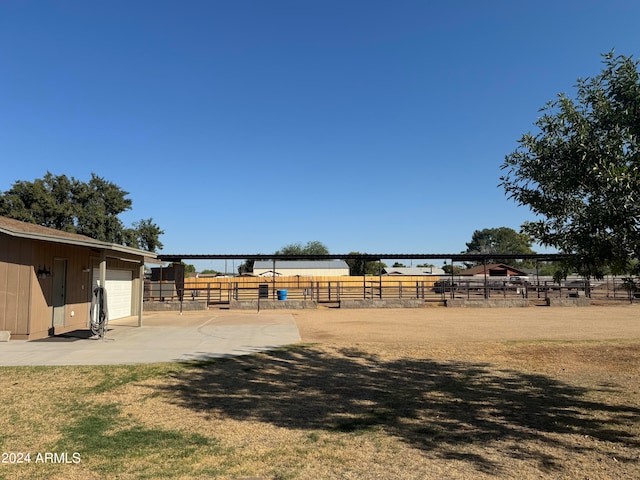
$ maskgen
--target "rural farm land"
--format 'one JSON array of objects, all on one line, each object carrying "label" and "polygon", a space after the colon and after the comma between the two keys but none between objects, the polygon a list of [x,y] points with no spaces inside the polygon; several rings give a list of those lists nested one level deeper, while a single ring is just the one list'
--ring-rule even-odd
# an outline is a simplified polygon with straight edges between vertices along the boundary
[{"label": "rural farm land", "polygon": [[[303,342],[266,353],[186,364],[171,363],[94,367],[1,367],[0,440],[4,452],[31,452],[31,462],[0,464],[0,478],[100,479],[104,478],[339,479],[520,478],[619,479],[640,478],[640,305],[605,304],[588,307],[462,308],[429,307],[414,309],[331,309],[289,311],[297,323]],[[68,453],[67,462],[36,462],[36,452]],[[233,318],[233,311],[212,309],[211,315]],[[255,314],[266,321],[270,313]]]}]

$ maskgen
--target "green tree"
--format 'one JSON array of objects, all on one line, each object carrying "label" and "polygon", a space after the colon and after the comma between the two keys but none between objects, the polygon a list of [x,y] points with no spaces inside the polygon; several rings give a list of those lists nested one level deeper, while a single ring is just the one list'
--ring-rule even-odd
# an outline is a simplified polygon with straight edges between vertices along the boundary
[{"label": "green tree", "polygon": [[129,193],[112,183],[92,173],[90,181],[86,184],[72,178],[74,186],[73,192],[69,201],[74,212],[76,232],[97,239],[113,243],[135,246],[136,240],[134,232],[128,231],[118,217],[122,213],[131,209],[132,201],[126,197]]},{"label": "green tree", "polygon": [[[349,259],[345,260],[349,267],[351,277],[352,276],[361,276],[366,274],[367,262],[360,258],[355,259]],[[350,252],[350,255],[356,255],[360,254],[360,252]],[[372,261],[368,263],[373,263]]]},{"label": "green tree", "polygon": [[62,174],[57,176],[47,172],[45,176],[32,182],[24,181],[16,181],[10,190],[0,193],[0,215],[69,232],[82,234],[98,240],[154,251],[163,248],[159,238],[163,231],[149,219],[135,222],[132,228],[126,228],[117,215],[131,209],[132,201],[127,197],[128,193],[116,185],[92,173],[88,184]]},{"label": "green tree", "polygon": [[75,182],[64,175],[57,177],[48,172],[44,177],[33,182],[21,181],[16,181],[10,190],[0,195],[0,215],[35,224],[70,232],[76,232],[75,223],[75,211],[72,200],[76,194],[77,187]]},{"label": "green tree", "polygon": [[[308,241],[305,246],[299,242],[286,245],[281,248],[274,253],[278,255],[325,255],[329,254],[328,248],[322,243],[318,241]],[[238,267],[238,272],[240,275],[252,272],[255,259],[248,259]]]},{"label": "green tree", "polygon": [[523,135],[516,150],[505,157],[502,169],[506,172],[500,179],[506,194],[518,204],[528,206],[539,219],[523,224],[522,230],[544,245],[552,246],[564,253],[575,254],[570,266],[586,276],[601,276],[607,266],[618,272],[628,270],[633,259],[640,258],[640,146],[640,78],[637,61],[625,56],[614,56],[613,51],[603,56],[604,69],[594,78],[578,79],[576,100],[562,94],[542,108],[542,115],[535,124],[540,131]]},{"label": "green tree", "polygon": [[305,246],[300,243],[294,243],[286,245],[274,253],[281,255],[325,255],[329,254],[329,250],[322,242],[316,241],[308,241]]},{"label": "green tree", "polygon": [[556,264],[553,262],[538,262],[537,269],[540,276],[553,276],[556,271],[560,268],[562,268],[562,264]]},{"label": "green tree", "polygon": [[238,269],[238,273],[241,275],[253,272],[253,268],[255,261],[254,259],[247,259],[246,261],[239,265]]},{"label": "green tree", "polygon": [[200,272],[201,274],[214,275],[219,276],[217,275],[222,275],[222,272],[220,272],[214,269],[205,269]]},{"label": "green tree", "polygon": [[185,276],[187,276],[187,274],[194,274],[196,273],[196,269],[194,265],[192,264],[186,264],[185,262],[181,262],[183,266]]},{"label": "green tree", "polygon": [[[349,259],[345,260],[349,267],[351,276],[375,275],[379,275],[382,269],[386,268],[388,266],[385,263],[377,261],[369,260],[368,261],[361,258],[355,259]],[[350,252],[349,255],[357,255],[362,254],[359,252]]]},{"label": "green tree", "polygon": [[[471,241],[466,243],[467,249],[464,253],[495,254],[534,254],[531,245],[532,241],[530,235],[519,233],[510,227],[500,227],[496,228],[488,228],[474,231]],[[527,261],[515,261],[497,257],[492,257],[492,261],[499,263],[504,263],[522,267],[529,267],[535,262]]]},{"label": "green tree", "polygon": [[[463,270],[464,272],[465,268],[459,265],[453,265],[453,274],[455,275],[459,275]],[[451,275],[452,269],[452,265],[450,264],[444,264],[442,268],[443,270],[447,275]]]},{"label": "green tree", "polygon": [[149,218],[134,222],[132,232],[135,239],[135,244],[133,245],[144,250],[155,252],[156,251],[163,248],[163,244],[159,240],[160,235],[164,233],[157,225],[153,223],[153,219]]}]

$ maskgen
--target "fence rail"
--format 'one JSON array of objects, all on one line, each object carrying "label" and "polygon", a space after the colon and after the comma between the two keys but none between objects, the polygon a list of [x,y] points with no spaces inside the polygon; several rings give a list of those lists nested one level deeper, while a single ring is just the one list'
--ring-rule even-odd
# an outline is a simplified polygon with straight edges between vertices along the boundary
[{"label": "fence rail", "polygon": [[275,282],[270,278],[240,277],[204,279],[186,279],[183,285],[172,282],[145,282],[145,301],[192,300],[204,301],[209,305],[227,305],[233,300],[253,300],[258,298],[262,292],[262,298],[277,299],[279,290],[287,290],[287,300],[313,300],[319,303],[338,303],[344,299],[420,299],[426,302],[441,302],[453,298],[479,299],[486,298],[518,298],[539,299],[584,296],[595,299],[625,300],[633,302],[640,294],[635,288],[631,288],[628,280],[611,277],[595,283],[574,279],[558,284],[548,280],[517,283],[491,278],[485,280],[455,277],[452,282],[451,277],[366,277],[278,277]]}]

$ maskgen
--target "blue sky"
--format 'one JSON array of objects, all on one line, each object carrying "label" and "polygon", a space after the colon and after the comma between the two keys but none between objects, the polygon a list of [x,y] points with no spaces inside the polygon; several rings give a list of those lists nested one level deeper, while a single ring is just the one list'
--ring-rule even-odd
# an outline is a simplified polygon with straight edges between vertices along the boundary
[{"label": "blue sky", "polygon": [[[289,243],[320,240],[333,252],[453,253],[462,251],[476,229],[506,226],[518,229],[532,214],[508,200],[498,185],[503,157],[515,149],[521,134],[532,130],[540,108],[562,91],[572,95],[577,78],[596,75],[602,67],[600,54],[615,48],[616,53],[638,57],[640,46],[640,1],[466,1],[448,2],[380,0],[88,1],[0,0],[0,191],[8,190],[15,181],[40,179],[47,171],[88,181],[92,171],[130,192],[134,209],[121,217],[126,224],[151,217],[163,230],[164,253],[270,253]],[[199,268],[216,268],[212,261]]]}]

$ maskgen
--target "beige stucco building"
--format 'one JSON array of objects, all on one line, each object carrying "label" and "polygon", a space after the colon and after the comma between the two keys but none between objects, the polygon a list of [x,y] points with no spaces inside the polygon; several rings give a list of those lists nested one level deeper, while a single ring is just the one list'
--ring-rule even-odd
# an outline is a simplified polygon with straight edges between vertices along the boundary
[{"label": "beige stucco building", "polygon": [[141,325],[143,304],[144,262],[155,258],[156,254],[132,248],[100,241],[81,235],[69,233],[0,216],[0,331],[8,331],[13,339],[37,339],[78,329],[86,329],[89,321],[92,292],[98,281],[106,286],[110,319],[137,316]]}]

